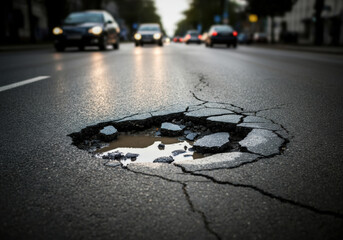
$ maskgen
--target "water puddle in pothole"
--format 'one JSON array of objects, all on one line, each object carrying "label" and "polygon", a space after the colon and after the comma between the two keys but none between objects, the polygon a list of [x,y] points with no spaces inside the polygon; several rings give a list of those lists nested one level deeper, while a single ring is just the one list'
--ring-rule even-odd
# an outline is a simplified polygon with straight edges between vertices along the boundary
[{"label": "water puddle in pothole", "polygon": [[94,156],[110,160],[106,165],[111,166],[115,166],[121,163],[124,167],[131,163],[145,163],[160,162],[169,163],[174,161],[198,159],[204,157],[204,155],[193,151],[192,146],[193,142],[181,140],[177,137],[161,137],[142,135],[127,135],[119,135],[117,139],[112,142],[107,146],[96,151]]}]

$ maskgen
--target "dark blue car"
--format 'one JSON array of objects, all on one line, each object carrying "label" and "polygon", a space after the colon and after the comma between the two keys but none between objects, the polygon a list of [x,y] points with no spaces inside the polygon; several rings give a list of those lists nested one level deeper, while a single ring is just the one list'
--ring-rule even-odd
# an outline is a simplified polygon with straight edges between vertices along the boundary
[{"label": "dark blue car", "polygon": [[227,46],[228,47],[233,46],[235,49],[237,46],[237,37],[238,33],[230,26],[228,25],[212,25],[210,29],[205,40],[205,43],[207,47],[211,47],[215,44],[226,44]]},{"label": "dark blue car", "polygon": [[71,46],[75,46],[82,50],[83,50],[85,46],[98,46],[101,50],[105,50],[108,45],[113,45],[114,50],[119,48],[119,37],[120,29],[117,23],[109,13],[105,11],[99,11],[95,11],[74,12],[68,15],[61,26],[53,28],[54,42],[54,46],[57,51],[64,51],[66,47]]}]

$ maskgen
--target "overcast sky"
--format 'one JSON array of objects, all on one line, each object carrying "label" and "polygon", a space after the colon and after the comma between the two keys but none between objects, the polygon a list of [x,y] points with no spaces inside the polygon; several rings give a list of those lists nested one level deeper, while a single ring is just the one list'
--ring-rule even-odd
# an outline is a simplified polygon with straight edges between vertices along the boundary
[{"label": "overcast sky", "polygon": [[173,36],[174,32],[176,29],[176,24],[179,20],[183,19],[184,15],[181,13],[185,10],[188,9],[189,5],[189,0],[155,0],[156,5],[158,12],[160,15],[162,19],[162,23],[165,29],[165,30],[169,36]]}]

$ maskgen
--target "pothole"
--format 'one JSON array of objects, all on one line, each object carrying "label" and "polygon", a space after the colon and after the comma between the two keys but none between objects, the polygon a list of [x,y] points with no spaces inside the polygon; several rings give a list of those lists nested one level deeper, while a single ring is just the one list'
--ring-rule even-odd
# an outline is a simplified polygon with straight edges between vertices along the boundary
[{"label": "pothole", "polygon": [[[198,163],[208,165],[207,160],[218,163],[218,159],[214,160],[218,154],[219,159],[227,158],[231,166],[234,161],[244,162],[243,157],[250,161],[261,156],[270,156],[281,153],[287,141],[282,135],[284,130],[281,126],[261,117],[253,116],[227,104],[217,103],[205,103],[176,110],[164,110],[131,116],[122,119],[87,127],[79,132],[70,134],[73,140],[73,144],[79,148],[87,151],[95,157],[105,160],[105,166],[114,167],[121,166],[126,168],[129,164],[142,163],[168,163],[179,162],[191,165]],[[244,153],[243,156],[236,153]]]}]

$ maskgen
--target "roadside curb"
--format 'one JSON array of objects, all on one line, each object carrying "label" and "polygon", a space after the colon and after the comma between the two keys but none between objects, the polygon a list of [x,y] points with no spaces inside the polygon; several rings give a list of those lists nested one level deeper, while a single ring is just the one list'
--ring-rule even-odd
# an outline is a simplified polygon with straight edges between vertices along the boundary
[{"label": "roadside curb", "polygon": [[272,49],[281,50],[288,50],[297,51],[308,52],[319,53],[328,54],[343,55],[343,47],[325,47],[306,46],[301,46],[283,45],[279,45],[275,44],[277,45],[250,45],[252,46],[260,48]]}]

